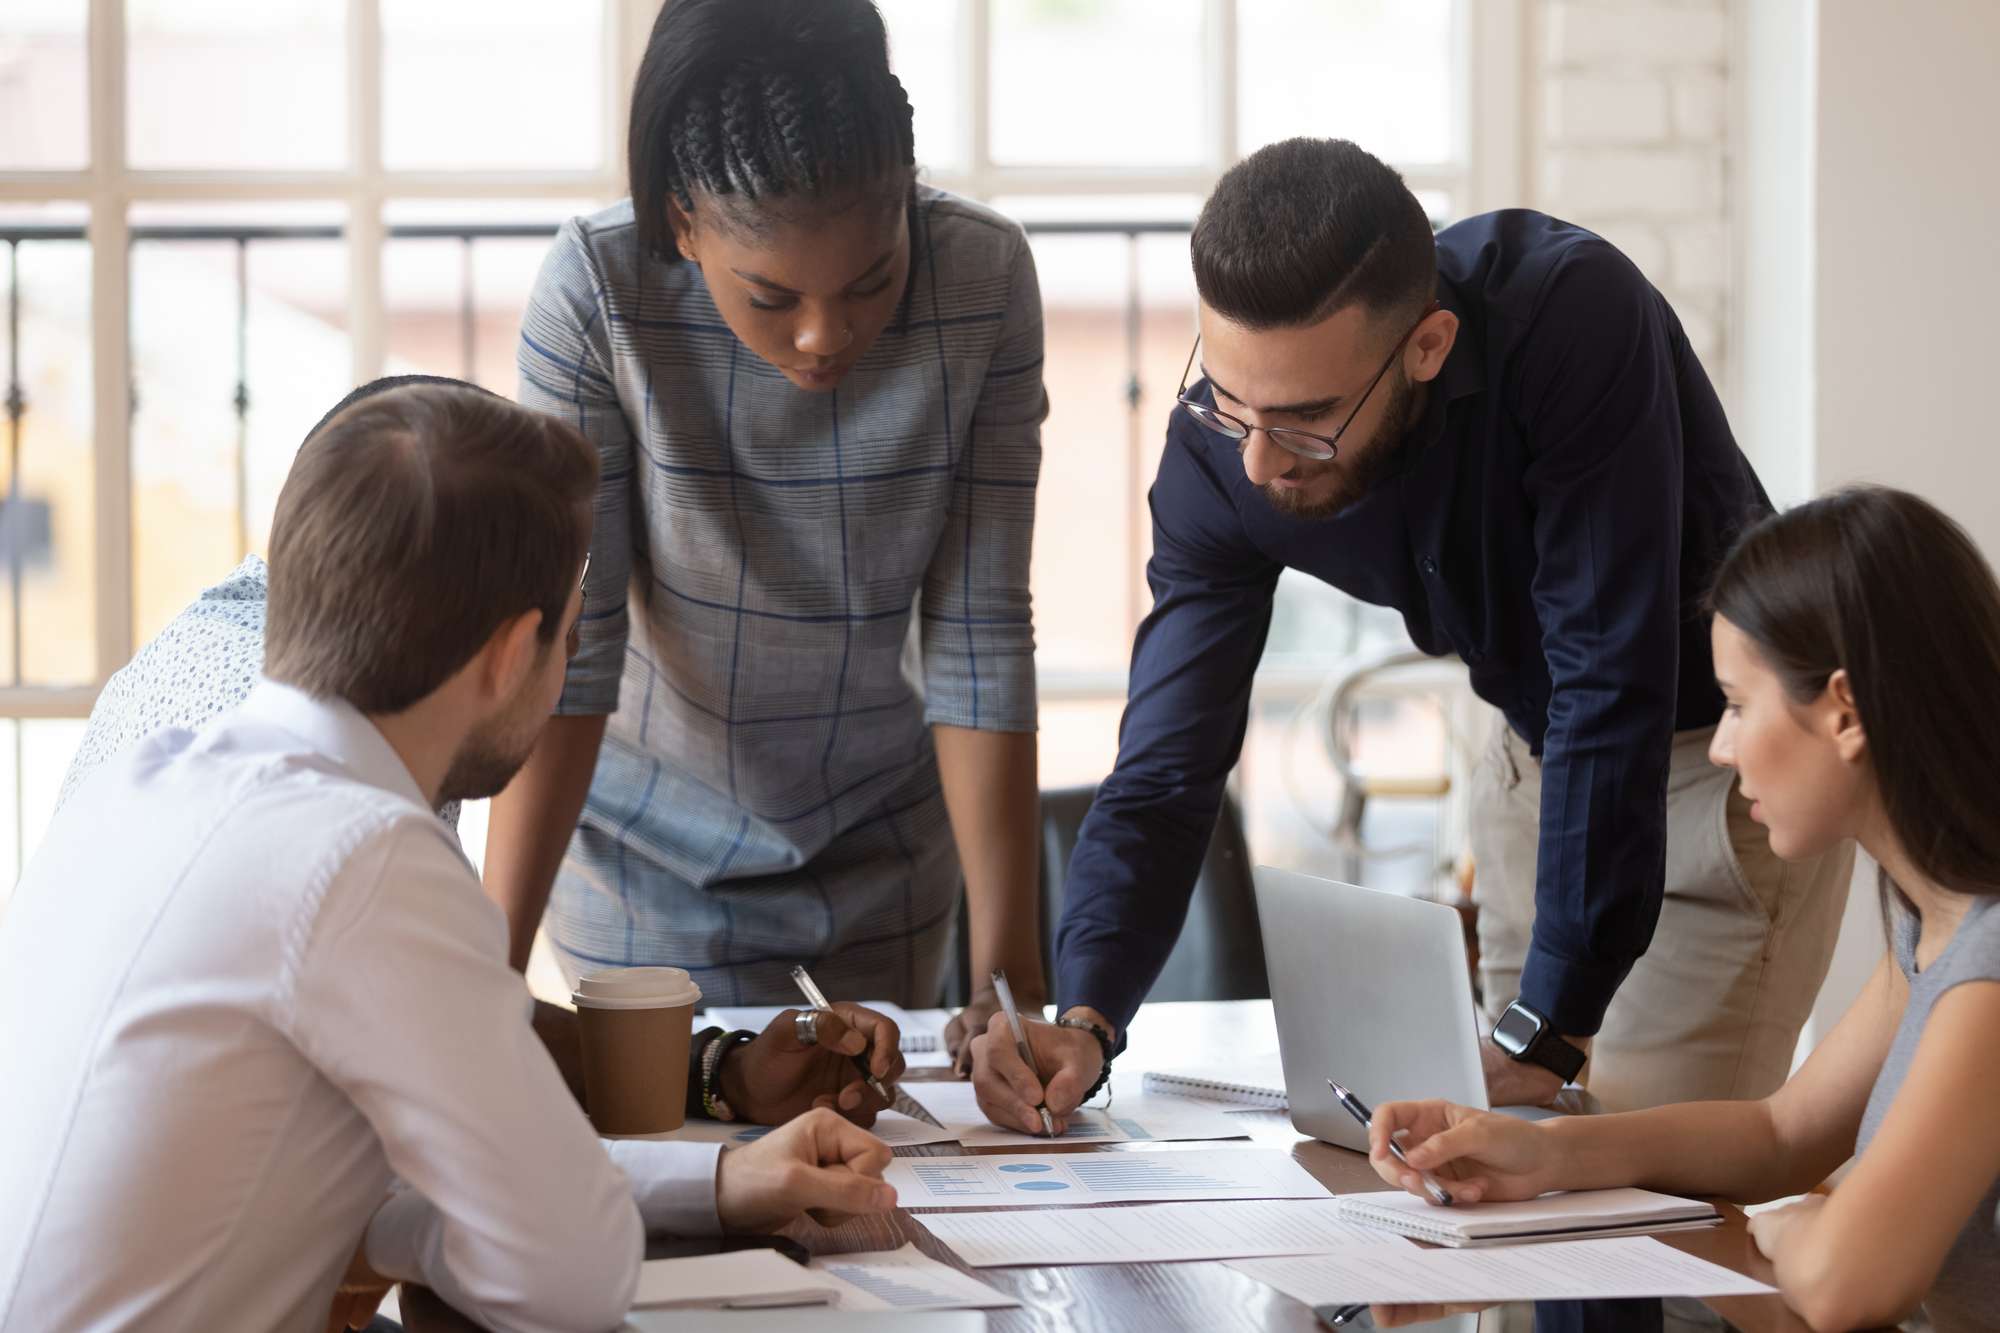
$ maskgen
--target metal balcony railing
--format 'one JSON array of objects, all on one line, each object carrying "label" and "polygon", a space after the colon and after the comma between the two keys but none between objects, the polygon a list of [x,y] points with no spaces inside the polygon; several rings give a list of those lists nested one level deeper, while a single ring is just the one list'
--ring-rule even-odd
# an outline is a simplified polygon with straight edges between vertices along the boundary
[{"label": "metal balcony railing", "polygon": [[[0,519],[0,546],[5,546],[12,634],[7,679],[15,686],[24,686],[22,584],[28,532],[26,506],[20,493],[22,420],[31,407],[21,372],[19,253],[23,244],[85,241],[88,233],[81,224],[0,223],[0,242],[7,247],[7,323],[10,337],[3,405],[7,424],[8,488]],[[262,243],[345,239],[339,224],[167,224],[133,226],[129,233],[131,242],[223,243],[234,246],[234,383],[231,401],[236,427],[234,466],[236,544],[240,555],[251,547],[248,516],[249,418],[252,401],[248,352],[250,303],[249,248]],[[1143,313],[1139,275],[1140,238],[1151,235],[1187,235],[1191,227],[1178,221],[1035,221],[1024,224],[1030,235],[1123,237],[1127,252],[1123,328],[1126,364],[1120,386],[1128,421],[1128,457],[1135,465],[1140,456],[1140,336]],[[522,223],[400,223],[384,229],[388,240],[456,241],[460,249],[458,319],[460,374],[473,377],[478,316],[473,259],[476,246],[484,241],[553,238],[558,227],[552,222]],[[137,383],[128,395],[131,409],[138,409]]]}]

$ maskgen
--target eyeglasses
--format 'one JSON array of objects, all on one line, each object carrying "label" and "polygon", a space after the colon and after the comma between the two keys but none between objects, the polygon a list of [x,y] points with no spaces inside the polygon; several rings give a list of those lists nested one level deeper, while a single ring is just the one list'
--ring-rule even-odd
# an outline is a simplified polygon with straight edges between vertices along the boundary
[{"label": "eyeglasses", "polygon": [[1342,425],[1330,436],[1293,428],[1253,426],[1232,415],[1190,398],[1187,392],[1187,383],[1201,342],[1198,334],[1185,367],[1177,397],[1178,406],[1209,430],[1238,442],[1239,453],[1253,431],[1263,431],[1272,444],[1296,456],[1314,460],[1331,460],[1337,456],[1339,444],[1378,384],[1424,319],[1442,306],[1434,300],[1397,343],[1369,383]]},{"label": "eyeglasses", "polygon": [[567,658],[572,660],[580,653],[581,643],[581,623],[587,610],[587,593],[584,586],[587,582],[590,563],[589,554],[586,555],[579,581],[579,610],[576,618],[570,625],[566,639],[566,650]]}]

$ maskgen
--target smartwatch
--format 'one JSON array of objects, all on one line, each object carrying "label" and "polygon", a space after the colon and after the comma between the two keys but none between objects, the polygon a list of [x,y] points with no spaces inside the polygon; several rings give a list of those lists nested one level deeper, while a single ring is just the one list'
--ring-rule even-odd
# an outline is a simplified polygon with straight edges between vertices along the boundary
[{"label": "smartwatch", "polygon": [[1539,1065],[1557,1074],[1565,1084],[1572,1081],[1588,1059],[1588,1053],[1573,1045],[1554,1032],[1546,1016],[1517,998],[1506,1010],[1492,1031],[1491,1040],[1514,1061]]}]

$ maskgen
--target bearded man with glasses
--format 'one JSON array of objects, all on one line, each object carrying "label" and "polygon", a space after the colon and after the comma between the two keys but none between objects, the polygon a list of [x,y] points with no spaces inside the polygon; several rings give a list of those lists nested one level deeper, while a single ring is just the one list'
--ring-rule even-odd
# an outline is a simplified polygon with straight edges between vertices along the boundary
[{"label": "bearded man with glasses", "polygon": [[1229,774],[1239,757],[1280,573],[1295,568],[1368,603],[1396,608],[1418,649],[1464,660],[1475,692],[1502,715],[1473,782],[1469,825],[1480,912],[1482,1002],[1495,1029],[1483,1060],[1493,1103],[1545,1103],[1578,1075],[1613,1110],[1693,1098],[1758,1098],[1781,1084],[1837,935],[1852,849],[1787,867],[1773,855],[1730,777],[1704,757],[1724,703],[1713,681],[1704,593],[1735,533],[1771,508],[1672,307],[1621,252],[1588,230],[1524,209],[1477,216],[1436,232],[1398,174],[1351,142],[1299,138],[1261,149],[1223,176],[1192,233],[1200,319],[1152,495],[1154,608],[1136,637],[1118,765],[1099,791],[1070,863],[1057,945],[1058,1026],[1031,1026],[1042,1085],[1001,1032],[974,1043],[979,1100],[994,1121],[1032,1130],[1043,1102],[1059,1120],[1089,1095],[1176,941]]}]

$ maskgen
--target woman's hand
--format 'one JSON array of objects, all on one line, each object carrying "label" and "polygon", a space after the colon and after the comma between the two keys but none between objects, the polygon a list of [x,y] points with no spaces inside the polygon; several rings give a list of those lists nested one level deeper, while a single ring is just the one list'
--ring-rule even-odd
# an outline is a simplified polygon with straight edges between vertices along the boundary
[{"label": "woman's hand", "polygon": [[871,1134],[823,1108],[810,1110],[747,1146],[725,1149],[718,1163],[716,1193],[718,1215],[726,1231],[760,1231],[778,1230],[803,1213],[830,1227],[853,1215],[884,1212],[896,1206],[895,1189],[882,1180],[882,1173],[892,1156],[890,1149]]},{"label": "woman's hand", "polygon": [[[1429,1171],[1448,1184],[1456,1202],[1533,1199],[1548,1190],[1552,1164],[1549,1138],[1532,1123],[1439,1100],[1389,1103],[1375,1108],[1370,1129],[1370,1161],[1384,1181],[1424,1198],[1424,1186],[1413,1168]],[[1388,1148],[1394,1136],[1410,1161],[1409,1167],[1396,1160]]]}]

